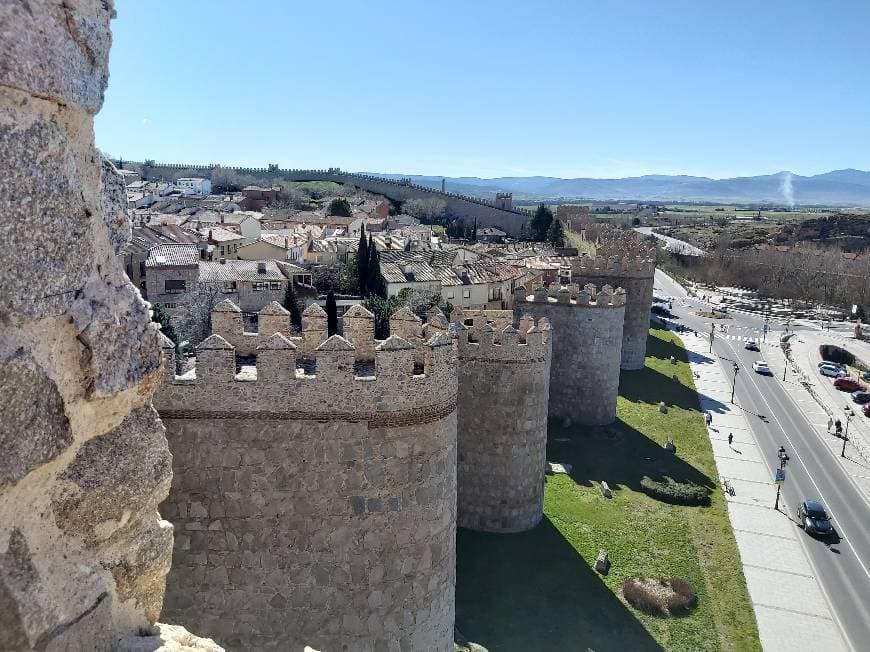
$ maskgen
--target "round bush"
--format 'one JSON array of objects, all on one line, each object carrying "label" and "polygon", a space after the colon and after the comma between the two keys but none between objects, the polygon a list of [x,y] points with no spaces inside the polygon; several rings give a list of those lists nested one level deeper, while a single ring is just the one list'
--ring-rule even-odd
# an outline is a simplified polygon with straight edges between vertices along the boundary
[{"label": "round bush", "polygon": [[711,503],[709,492],[706,487],[689,482],[680,483],[665,475],[664,481],[656,481],[644,475],[640,483],[642,491],[654,499],[670,504],[692,506],[705,506]]},{"label": "round bush", "polygon": [[697,597],[690,583],[679,578],[661,579],[654,579],[641,576],[628,577],[623,583],[622,592],[625,600],[633,607],[647,614],[662,617],[687,615],[697,606]]}]

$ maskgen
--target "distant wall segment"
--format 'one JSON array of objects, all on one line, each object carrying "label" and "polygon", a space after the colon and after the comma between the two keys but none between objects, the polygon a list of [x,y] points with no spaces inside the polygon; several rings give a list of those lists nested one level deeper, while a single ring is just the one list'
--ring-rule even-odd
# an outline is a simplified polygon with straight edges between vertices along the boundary
[{"label": "distant wall segment", "polygon": [[[426,199],[435,198],[444,201],[448,212],[470,224],[476,219],[479,226],[497,227],[516,237],[521,235],[530,215],[526,212],[506,207],[504,202],[489,201],[481,198],[442,191],[413,183],[405,179],[399,180],[342,171],[337,168],[321,170],[283,169],[272,166],[265,168],[224,168],[241,174],[265,178],[279,178],[289,181],[329,181],[352,186],[402,202],[412,199]],[[213,165],[199,165],[154,163],[147,166],[149,176],[160,176],[183,170],[208,175],[219,166]]]},{"label": "distant wall segment", "polygon": [[572,271],[572,280],[580,285],[594,284],[600,287],[606,285],[613,287],[619,287],[625,290],[625,317],[621,357],[621,368],[627,370],[638,370],[644,368],[651,307],[654,289],[655,260],[650,258],[582,257],[575,261]]},{"label": "distant wall segment", "polygon": [[538,288],[532,296],[526,296],[524,289],[519,289],[515,298],[515,311],[526,323],[530,318],[525,314],[532,313],[538,317],[546,317],[553,329],[553,349],[549,393],[549,416],[567,419],[585,425],[605,425],[613,422],[616,416],[625,305],[625,291],[604,286],[599,292],[592,284],[581,289],[577,285],[560,288],[555,297],[549,296],[546,288]]}]

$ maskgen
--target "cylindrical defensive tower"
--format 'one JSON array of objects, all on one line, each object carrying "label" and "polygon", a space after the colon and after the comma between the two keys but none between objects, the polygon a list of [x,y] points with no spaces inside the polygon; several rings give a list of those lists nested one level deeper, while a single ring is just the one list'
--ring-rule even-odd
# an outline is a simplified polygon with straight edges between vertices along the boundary
[{"label": "cylindrical defensive tower", "polygon": [[[236,375],[234,348],[215,334],[198,346],[195,378],[169,376],[154,398],[164,422],[173,455],[174,481],[162,514],[176,526],[173,566],[168,578],[164,616],[177,617],[233,650],[301,650],[306,644],[320,650],[453,650],[456,503],[456,409],[457,377],[455,344],[447,334],[434,335],[423,347],[423,373],[414,373],[415,347],[395,336],[375,347],[375,376],[354,377],[355,348],[341,336],[330,337],[313,351],[315,374],[308,375],[296,365],[296,346],[279,332],[258,345],[256,366]],[[171,370],[174,350],[164,349]]]},{"label": "cylindrical defensive tower", "polygon": [[562,287],[555,297],[549,297],[547,288],[538,288],[533,296],[526,296],[522,288],[518,289],[515,299],[515,311],[520,315],[530,312],[549,320],[553,333],[553,351],[550,375],[549,402],[549,416],[571,420],[584,425],[607,425],[615,419],[619,381],[621,348],[623,340],[623,322],[625,318],[625,293],[621,288],[614,290],[607,285],[597,292],[594,286],[588,285],[573,297],[570,288]]},{"label": "cylindrical defensive tower", "polygon": [[510,325],[511,311],[500,311],[508,325],[499,333],[478,317],[469,329],[456,322],[452,327],[458,338],[459,362],[458,425],[458,524],[469,529],[494,532],[520,532],[536,526],[543,514],[543,487],[547,432],[548,393],[552,347],[549,325],[543,318],[535,328],[534,322],[526,322],[520,332]]},{"label": "cylindrical defensive tower", "polygon": [[650,315],[654,285],[655,261],[652,256],[627,258],[605,257],[579,257],[572,268],[572,281],[582,285],[590,283],[599,286],[620,287],[625,290],[625,315],[621,359],[621,368],[627,370],[638,370],[644,367]]}]

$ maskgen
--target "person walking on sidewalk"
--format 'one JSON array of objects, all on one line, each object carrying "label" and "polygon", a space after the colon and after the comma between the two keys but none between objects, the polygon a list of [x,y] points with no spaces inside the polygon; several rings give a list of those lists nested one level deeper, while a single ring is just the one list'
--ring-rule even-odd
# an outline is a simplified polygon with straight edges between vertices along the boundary
[{"label": "person walking on sidewalk", "polygon": [[833,419],[830,415],[829,418],[827,422],[827,432],[830,433],[834,423]]},{"label": "person walking on sidewalk", "polygon": [[732,446],[733,438],[733,433],[729,433],[728,438],[728,444],[730,448]]},{"label": "person walking on sidewalk", "polygon": [[711,425],[712,421],[712,416],[709,411],[705,411],[705,415],[704,416],[705,422],[708,427]]}]

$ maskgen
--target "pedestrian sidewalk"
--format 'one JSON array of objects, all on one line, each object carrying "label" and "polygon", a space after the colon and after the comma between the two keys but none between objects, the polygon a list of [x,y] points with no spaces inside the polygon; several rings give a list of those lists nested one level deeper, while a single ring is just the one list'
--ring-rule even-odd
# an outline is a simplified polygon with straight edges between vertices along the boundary
[{"label": "pedestrian sidewalk", "polygon": [[[729,516],[737,543],[763,649],[767,652],[787,652],[811,647],[829,652],[848,650],[827,600],[815,577],[814,571],[798,538],[796,528],[786,514],[773,509],[777,490],[773,480],[773,470],[764,462],[754,435],[742,411],[730,403],[731,384],[724,376],[720,367],[708,354],[708,337],[685,334],[683,339],[693,371],[701,408],[710,412],[713,418],[708,430],[717,468],[723,487],[726,479],[734,493],[726,495]],[[728,433],[733,434],[733,443],[728,445]]]}]

